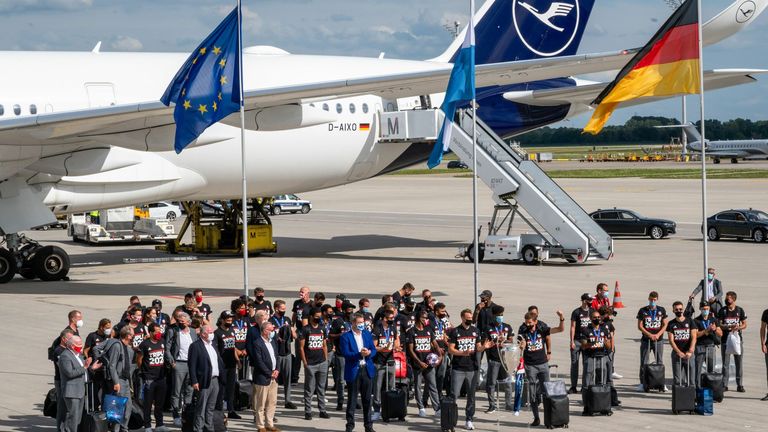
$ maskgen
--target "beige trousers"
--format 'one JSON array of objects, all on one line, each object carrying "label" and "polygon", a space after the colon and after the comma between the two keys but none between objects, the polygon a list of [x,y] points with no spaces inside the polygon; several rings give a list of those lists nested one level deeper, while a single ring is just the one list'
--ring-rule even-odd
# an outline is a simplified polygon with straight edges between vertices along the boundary
[{"label": "beige trousers", "polygon": [[277,392],[278,386],[276,380],[272,380],[268,386],[256,385],[253,386],[253,405],[254,413],[257,429],[268,428],[274,427],[274,418],[276,409],[277,397]]}]

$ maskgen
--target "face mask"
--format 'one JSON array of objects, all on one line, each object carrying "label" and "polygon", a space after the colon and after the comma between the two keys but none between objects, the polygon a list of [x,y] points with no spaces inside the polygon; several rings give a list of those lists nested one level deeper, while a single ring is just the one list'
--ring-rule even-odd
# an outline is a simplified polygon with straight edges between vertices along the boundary
[{"label": "face mask", "polygon": [[242,317],[243,315],[244,317],[247,313],[247,310],[243,309],[241,309],[237,311],[237,314]]},{"label": "face mask", "polygon": [[535,324],[533,324],[527,325],[529,324],[526,325],[529,331],[533,331],[535,327]]},{"label": "face mask", "polygon": [[196,296],[195,299],[197,302],[198,303],[202,303],[203,299],[203,296]]},{"label": "face mask", "polygon": [[726,299],[725,303],[728,307],[729,306],[733,303],[730,299]]},{"label": "face mask", "polygon": [[363,331],[365,329],[365,325],[364,323],[360,323],[356,325],[357,330],[359,331]]},{"label": "face mask", "polygon": [[649,306],[654,307],[656,306],[656,301],[652,301],[654,300],[648,302]]},{"label": "face mask", "polygon": [[405,307],[404,311],[408,313],[409,313],[413,312],[414,308],[414,306],[413,305],[409,305]]},{"label": "face mask", "polygon": [[162,335],[162,333],[160,332],[155,332],[154,334],[153,332],[152,339],[155,341],[159,341],[161,339]]},{"label": "face mask", "polygon": [[276,334],[276,333],[277,332],[273,331],[272,332],[271,331],[269,335],[269,339],[271,342],[274,338]]},{"label": "face mask", "polygon": [[282,316],[286,313],[285,312],[284,310],[280,310],[276,311],[276,314],[280,316]]},{"label": "face mask", "polygon": [[224,322],[223,325],[224,328],[230,328],[232,325],[232,323],[230,323]]},{"label": "face mask", "polygon": [[498,324],[502,324],[503,322],[503,316],[498,316],[496,317],[495,318],[495,319]]},{"label": "face mask", "polygon": [[674,313],[676,317],[681,317],[683,316],[683,312],[681,311],[675,311]]},{"label": "face mask", "polygon": [[336,300],[335,304],[336,306],[336,308],[341,308],[342,304],[343,304],[341,300]]},{"label": "face mask", "polygon": [[591,322],[596,326],[600,324],[600,318],[594,318],[590,320],[592,321]]},{"label": "face mask", "polygon": [[264,296],[262,295],[257,295],[256,298],[258,301],[262,301],[264,298]]},{"label": "face mask", "polygon": [[713,280],[714,278],[714,274],[709,273],[707,276],[708,280]]},{"label": "face mask", "polygon": [[314,318],[313,316],[313,321],[316,323],[320,323],[322,320],[322,316],[315,316]]},{"label": "face mask", "polygon": [[444,313],[440,314],[438,314],[437,317],[441,319],[445,318],[448,315]]},{"label": "face mask", "polygon": [[369,308],[368,307],[365,307],[361,308],[361,310],[363,313],[367,313],[369,312]]},{"label": "face mask", "polygon": [[80,354],[82,352],[83,348],[82,346],[73,346],[72,349],[75,353]]},{"label": "face mask", "polygon": [[464,323],[467,326],[471,326],[472,324],[472,320],[465,320]]},{"label": "face mask", "polygon": [[702,310],[701,313],[702,317],[706,318],[709,315],[710,311],[711,310]]},{"label": "face mask", "polygon": [[609,292],[603,292],[603,296],[604,298],[608,298],[609,294]]},{"label": "face mask", "polygon": [[103,329],[103,331],[104,335],[109,336],[111,334],[112,330],[112,328],[110,327]]}]

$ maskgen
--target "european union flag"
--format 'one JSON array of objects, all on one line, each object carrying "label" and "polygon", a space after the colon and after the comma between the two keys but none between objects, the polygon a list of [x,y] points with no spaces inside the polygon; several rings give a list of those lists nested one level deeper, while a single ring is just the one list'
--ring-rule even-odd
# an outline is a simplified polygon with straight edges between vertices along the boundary
[{"label": "european union flag", "polygon": [[[451,138],[453,120],[458,106],[471,101],[475,98],[475,38],[473,18],[471,15],[464,41],[459,51],[452,70],[445,96],[441,109],[445,115],[444,122],[428,161],[428,167],[432,169],[441,163],[443,152],[448,151]],[[474,14],[474,2],[471,2],[471,9]]]},{"label": "european union flag", "polygon": [[241,101],[241,94],[239,76],[239,12],[236,7],[188,58],[169,85],[161,99],[162,103],[169,106],[171,102],[175,102],[174,118],[176,123],[175,150],[178,154],[200,135],[208,127],[240,109]]}]

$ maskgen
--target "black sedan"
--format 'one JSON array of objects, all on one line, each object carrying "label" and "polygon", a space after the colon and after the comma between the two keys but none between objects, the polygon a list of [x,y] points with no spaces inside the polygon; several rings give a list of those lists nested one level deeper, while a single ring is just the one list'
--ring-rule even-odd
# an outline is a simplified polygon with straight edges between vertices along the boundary
[{"label": "black sedan", "polygon": [[728,237],[740,239],[749,238],[758,243],[766,241],[768,233],[768,214],[760,210],[748,209],[730,210],[720,212],[712,216],[707,219],[707,235],[710,240],[717,240]]},{"label": "black sedan", "polygon": [[652,239],[660,239],[676,232],[676,223],[670,220],[646,218],[630,210],[613,208],[615,209],[600,209],[590,214],[590,215],[608,234],[618,236],[648,236]]}]

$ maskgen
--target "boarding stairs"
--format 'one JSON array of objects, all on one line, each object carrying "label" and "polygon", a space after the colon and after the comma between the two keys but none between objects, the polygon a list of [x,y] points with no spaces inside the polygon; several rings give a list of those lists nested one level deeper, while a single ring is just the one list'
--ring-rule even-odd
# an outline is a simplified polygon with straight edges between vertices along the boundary
[{"label": "boarding stairs", "polygon": [[[477,118],[477,175],[492,191],[494,200],[500,205],[512,205],[523,209],[549,237],[548,241],[566,250],[577,251],[577,262],[583,262],[592,259],[609,259],[613,252],[613,239],[556,183],[535,162],[528,159],[524,152],[510,145],[498,136],[481,120]],[[444,115],[440,110],[430,109],[379,113],[379,137],[382,142],[415,142],[434,143],[443,121]],[[467,166],[472,166],[472,137],[473,119],[470,110],[461,110],[457,116],[456,122],[451,123],[452,128],[450,148]]]}]

